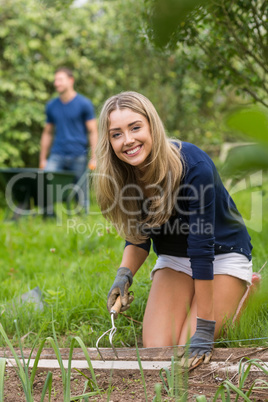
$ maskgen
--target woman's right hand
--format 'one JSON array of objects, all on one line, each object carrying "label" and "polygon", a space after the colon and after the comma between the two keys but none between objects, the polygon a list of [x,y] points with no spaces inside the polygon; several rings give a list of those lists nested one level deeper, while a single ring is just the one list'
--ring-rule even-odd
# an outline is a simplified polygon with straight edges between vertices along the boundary
[{"label": "woman's right hand", "polygon": [[120,311],[124,311],[128,309],[131,303],[134,299],[133,295],[127,291],[131,285],[133,281],[133,277],[132,273],[129,268],[124,267],[120,267],[117,272],[114,282],[108,294],[107,301],[107,308],[109,312],[110,312],[118,296],[120,296],[121,304],[122,306]]}]

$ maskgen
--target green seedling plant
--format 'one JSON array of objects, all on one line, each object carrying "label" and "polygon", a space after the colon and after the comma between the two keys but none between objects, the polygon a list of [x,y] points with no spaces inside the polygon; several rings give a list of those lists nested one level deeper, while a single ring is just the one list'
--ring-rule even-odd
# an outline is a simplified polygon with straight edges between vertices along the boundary
[{"label": "green seedling plant", "polygon": [[[188,397],[188,371],[183,369],[178,362],[176,357],[172,356],[171,361],[171,368],[166,367],[161,369],[159,373],[162,383],[155,384],[155,394],[153,402],[162,402],[161,392],[162,390],[162,385],[168,397],[175,401],[180,402],[186,402]],[[195,402],[206,402],[207,400],[204,395],[196,396]]]},{"label": "green seedling plant", "polygon": [[154,402],[161,402],[162,400],[161,394],[162,388],[162,384],[160,383],[156,383],[155,386],[155,395],[153,401]]},{"label": "green seedling plant", "polygon": [[[29,376],[29,367],[30,361],[33,351],[38,339],[38,336],[32,348],[27,362],[25,360],[17,321],[15,319],[15,323],[19,341],[19,345],[21,356],[21,360],[14,349],[1,323],[0,326],[0,332],[6,343],[10,349],[15,360],[16,364],[15,370],[20,380],[25,396],[26,402],[34,402],[33,385],[41,353],[46,342],[50,343],[56,355],[60,367],[64,393],[64,402],[74,401],[88,398],[104,392],[105,391],[99,389],[93,367],[86,347],[80,337],[74,337],[71,341],[67,370],[65,370],[56,335],[54,323],[52,319],[52,325],[53,337],[48,337],[42,340],[37,352],[31,372]],[[83,352],[88,364],[92,379],[86,382],[83,394],[75,396],[71,396],[70,386],[71,378],[71,365],[74,346],[77,341]],[[47,375],[41,395],[40,402],[43,402],[46,394],[48,391],[49,401],[51,400],[52,380],[52,372],[49,371]],[[0,402],[4,401],[3,397],[4,387],[4,375],[6,359],[0,359]],[[91,392],[85,392],[89,384]]]},{"label": "green seedling plant", "polygon": [[83,392],[84,392],[89,388],[91,392],[95,392],[98,386],[97,383],[94,382],[91,377],[88,376],[80,370],[76,368],[73,369],[86,379],[84,390]]},{"label": "green seedling plant", "polygon": [[112,386],[112,381],[113,369],[110,370],[109,381],[109,386],[107,390],[107,402],[111,401],[110,400],[111,394],[114,388],[114,386]]},{"label": "green seedling plant", "polygon": [[239,371],[238,369],[239,379],[238,386],[236,386],[229,381],[230,380],[225,380],[220,386],[217,391],[214,397],[213,402],[215,402],[220,397],[222,401],[231,402],[231,392],[234,392],[236,395],[235,402],[239,401],[239,397],[243,399],[244,401],[249,402],[251,401],[250,396],[254,390],[268,390],[268,381],[261,380],[262,386],[256,386],[256,383],[260,384],[260,380],[256,379],[247,391],[244,391],[244,387],[252,366],[256,367],[260,370],[268,377],[268,368],[261,360],[257,359],[241,358],[239,365]]},{"label": "green seedling plant", "polygon": [[[250,372],[251,366],[254,366],[260,370],[266,375],[268,380],[268,366],[265,364],[259,359],[250,359],[246,357],[242,359],[241,359],[239,363],[239,387],[241,390],[244,386],[246,380]],[[256,379],[257,380],[254,380],[250,388],[246,393],[247,397],[249,397],[254,389],[256,389],[255,383],[260,381]],[[258,387],[258,390],[259,389],[268,389],[268,381],[262,381],[263,385],[264,386]],[[237,395],[236,400],[237,401],[238,400],[238,396]]]},{"label": "green seedling plant", "polygon": [[[60,367],[62,378],[63,387],[64,393],[64,402],[67,402],[79,400],[94,396],[103,392],[105,392],[98,387],[97,381],[91,361],[86,347],[81,338],[77,336],[72,338],[70,347],[67,371],[65,370],[57,339],[54,322],[52,319],[52,324],[53,338],[51,337],[46,338],[47,341],[49,341],[55,353]],[[83,352],[88,364],[92,379],[90,385],[91,383],[91,392],[75,396],[71,396],[70,384],[71,380],[71,367],[73,351],[75,343],[77,341]],[[88,384],[88,382],[85,383]]]},{"label": "green seedling plant", "polygon": [[[33,384],[36,372],[42,349],[44,345],[44,340],[40,345],[36,356],[31,374],[29,377],[29,366],[31,357],[35,344],[32,349],[27,363],[25,360],[19,331],[17,320],[15,320],[16,331],[17,331],[19,342],[19,346],[21,354],[22,364],[19,357],[13,347],[1,323],[0,324],[0,332],[6,343],[10,349],[15,360],[17,366],[15,369],[17,374],[20,379],[21,383],[25,396],[26,402],[34,402],[33,391]],[[52,373],[48,372],[42,392],[40,402],[43,402],[47,391],[49,395],[49,402],[51,398],[52,377]],[[3,375],[1,379],[2,383],[1,385],[2,393],[4,390],[4,382]]]},{"label": "green seedling plant", "polygon": [[188,378],[188,374],[187,370],[183,370],[176,358],[173,355],[171,358],[171,364],[170,368],[166,367],[162,368],[159,373],[164,389],[169,397],[176,398],[174,399],[182,402],[187,401]]},{"label": "green seedling plant", "polygon": [[[77,400],[74,398],[80,398],[83,396],[84,400],[86,398],[88,398],[88,396],[92,396],[96,394],[97,384],[92,379],[92,378],[87,375],[80,370],[76,368],[73,369],[86,379],[82,396],[72,397],[72,400]],[[114,388],[111,384],[112,374],[112,370],[109,383],[109,386],[107,390],[106,389],[107,397],[108,402],[111,393]],[[88,388],[90,389],[91,394],[87,393],[88,394],[85,394]],[[104,390],[101,390],[102,393],[104,393]],[[85,395],[89,395],[87,396],[85,398]]]},{"label": "green seedling plant", "polygon": [[6,359],[4,358],[0,358],[0,402],[3,402],[4,400],[4,378],[6,363]]},{"label": "green seedling plant", "polygon": [[[173,397],[178,396],[176,395],[177,391],[175,384],[176,383],[175,376],[175,360],[173,355],[171,358],[171,365],[170,370],[167,366],[161,369],[159,374],[162,381],[163,386],[168,396]],[[164,375],[165,373],[165,379],[164,377],[163,373]]]},{"label": "green seedling plant", "polygon": [[133,329],[135,341],[135,345],[137,357],[138,362],[141,375],[143,384],[144,391],[145,397],[146,402],[148,402],[148,399],[146,385],[145,378],[142,365],[140,356],[138,347],[136,334],[133,322],[131,320],[131,324]]}]

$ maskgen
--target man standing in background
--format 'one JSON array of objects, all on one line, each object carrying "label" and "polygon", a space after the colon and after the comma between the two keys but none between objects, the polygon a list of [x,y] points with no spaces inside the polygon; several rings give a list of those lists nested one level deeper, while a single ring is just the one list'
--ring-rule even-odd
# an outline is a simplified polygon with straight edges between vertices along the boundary
[{"label": "man standing in background", "polygon": [[66,170],[73,171],[75,175],[75,180],[81,190],[79,190],[79,199],[86,211],[88,211],[89,204],[88,183],[87,171],[88,161],[88,148],[90,145],[91,157],[89,164],[90,168],[94,169],[96,165],[95,152],[98,137],[97,124],[93,105],[90,100],[79,94],[74,89],[74,78],[73,73],[69,68],[62,67],[55,72],[54,86],[60,97],[51,100],[46,106],[46,123],[42,133],[41,140],[40,158],[39,167],[47,171],[53,171]]}]

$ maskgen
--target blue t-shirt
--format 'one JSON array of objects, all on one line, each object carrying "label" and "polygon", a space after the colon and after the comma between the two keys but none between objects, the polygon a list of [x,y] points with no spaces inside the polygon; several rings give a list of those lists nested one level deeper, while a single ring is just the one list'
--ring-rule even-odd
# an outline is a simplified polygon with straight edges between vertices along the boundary
[{"label": "blue t-shirt", "polygon": [[[193,144],[182,142],[181,154],[185,164],[185,173],[176,199],[175,212],[166,223],[160,227],[149,229],[145,231],[149,238],[145,243],[137,245],[149,252],[152,238],[154,251],[159,254],[190,258],[194,279],[213,279],[213,265],[214,255],[234,252],[242,254],[251,260],[251,240],[243,220],[234,202],[225,188],[214,164],[210,157],[203,151]],[[126,242],[126,246],[132,243]]]},{"label": "blue t-shirt", "polygon": [[55,131],[53,144],[50,153],[68,156],[80,156],[86,154],[88,151],[88,134],[85,122],[95,118],[94,108],[90,100],[79,94],[77,94],[69,103],[63,103],[59,97],[52,100],[46,105],[46,113],[47,117],[46,122],[54,125]]}]

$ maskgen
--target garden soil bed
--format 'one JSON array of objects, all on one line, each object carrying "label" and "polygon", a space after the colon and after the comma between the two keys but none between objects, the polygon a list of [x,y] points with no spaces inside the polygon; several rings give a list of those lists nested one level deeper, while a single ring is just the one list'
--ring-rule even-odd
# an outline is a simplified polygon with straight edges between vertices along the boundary
[{"label": "garden soil bed", "polygon": [[[208,399],[213,396],[221,383],[227,378],[236,386],[238,381],[237,365],[242,357],[261,359],[264,363],[268,361],[268,348],[236,348],[234,349],[215,349],[212,362],[206,365],[202,365],[189,372],[188,389],[188,401],[194,401],[197,395],[205,395]],[[107,391],[111,382],[112,387],[110,402],[145,401],[145,396],[142,378],[139,370],[118,369],[114,370],[93,369],[98,381],[99,387],[105,391],[101,396],[91,396],[89,400],[101,402],[107,401]],[[53,375],[52,390],[52,401],[63,401],[63,390],[61,374],[60,370],[39,367],[34,382],[34,401],[39,402],[48,370],[52,371]],[[5,374],[4,393],[4,402],[25,402],[25,396],[19,379],[13,367],[7,365]],[[171,349],[160,349],[154,350],[140,349],[141,360],[155,362],[166,361],[170,359],[173,353]],[[161,382],[158,370],[144,370],[148,401],[152,401],[155,394],[154,388],[156,383]],[[73,368],[71,380],[71,395],[78,395],[83,393],[86,379]],[[119,361],[137,361],[135,349],[118,349]],[[252,370],[245,385],[245,389],[249,388],[255,379],[266,379],[262,371]],[[268,390],[264,391],[258,390],[252,394],[252,400],[261,402],[268,401]],[[56,357],[51,349],[44,349],[40,359],[52,360]],[[74,350],[73,360],[85,360],[80,348]],[[93,364],[99,357],[94,349],[88,349]],[[0,349],[0,357],[13,358],[8,350]],[[107,361],[112,358],[109,350],[101,349]],[[62,359],[68,359],[68,349],[61,349]],[[168,397],[162,388],[162,401],[168,401],[175,400]],[[90,371],[86,369],[80,369],[84,374],[90,377]],[[25,356],[29,356],[29,351],[25,350]]]}]

